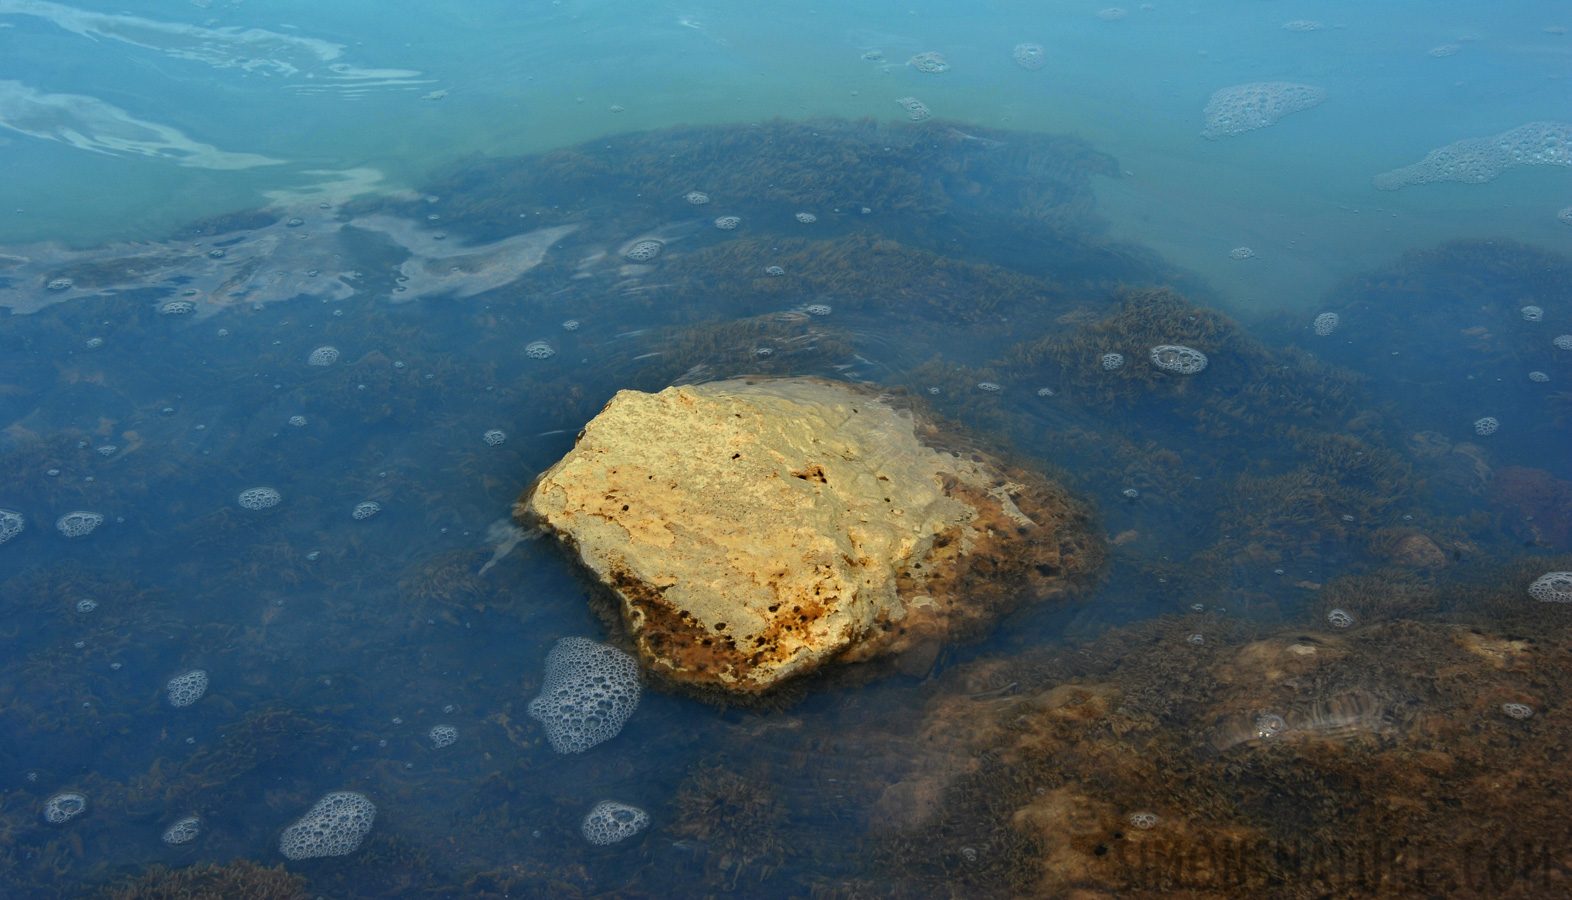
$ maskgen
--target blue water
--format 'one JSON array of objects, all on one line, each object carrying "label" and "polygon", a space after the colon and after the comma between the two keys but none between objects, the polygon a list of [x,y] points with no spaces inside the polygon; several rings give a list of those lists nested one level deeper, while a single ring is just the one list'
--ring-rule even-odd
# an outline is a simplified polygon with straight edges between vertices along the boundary
[{"label": "blue water", "polygon": [[[1567,277],[1572,157],[1503,169],[1493,180],[1377,190],[1371,180],[1453,142],[1566,118],[1572,20],[1563,4],[1137,4],[1103,16],[1101,3],[695,7],[574,2],[321,5],[199,0],[117,8],[0,0],[0,505],[27,523],[0,554],[0,896],[81,896],[152,866],[252,860],[279,865],[278,833],[327,790],[363,790],[380,808],[367,848],[348,859],[287,863],[324,896],[827,896],[850,885],[918,890],[884,868],[891,789],[978,749],[922,750],[932,703],[994,689],[1014,660],[1166,615],[1215,637],[1321,621],[1321,586],[1386,565],[1381,536],[1425,529],[1457,564],[1508,565],[1572,550],[1572,516],[1489,486],[1509,466],[1565,486],[1572,353],[1550,343],[1572,329]],[[543,541],[508,550],[510,504],[616,392],[751,373],[846,378],[904,391],[977,437],[1049,471],[1089,503],[1111,560],[1076,600],[1013,612],[983,640],[944,648],[930,667],[792,693],[774,709],[722,709],[651,689],[621,735],[584,755],[557,756],[525,710],[558,637],[607,635],[572,564]],[[1161,284],[1190,297],[1165,325],[1212,354],[1211,370],[1186,383],[1102,382],[1084,347]],[[1204,140],[1203,110],[1214,91],[1261,80],[1310,84],[1326,99],[1257,130]],[[578,834],[584,811],[610,797],[650,811],[652,828],[627,844],[591,849]],[[753,799],[749,850],[704,827],[740,820],[695,800],[718,783]],[[194,707],[169,709],[161,686],[192,668],[208,672],[212,688]],[[41,823],[38,805],[63,789],[88,797],[88,813],[60,827]],[[198,842],[166,847],[159,832],[186,813],[203,818]],[[91,536],[66,539],[54,521],[77,509],[105,517]],[[1006,882],[961,874],[920,881],[988,896]],[[942,52],[949,71],[925,74],[905,62],[919,52]],[[640,238],[664,243],[648,267],[624,257]],[[277,490],[276,507],[243,509],[242,490]],[[1040,70],[1011,59],[1023,41],[1044,45]],[[895,100],[919,97],[934,117],[914,123]],[[1336,310],[1339,329],[1318,338],[1311,318]],[[453,747],[432,747],[433,725],[457,728]]]}]

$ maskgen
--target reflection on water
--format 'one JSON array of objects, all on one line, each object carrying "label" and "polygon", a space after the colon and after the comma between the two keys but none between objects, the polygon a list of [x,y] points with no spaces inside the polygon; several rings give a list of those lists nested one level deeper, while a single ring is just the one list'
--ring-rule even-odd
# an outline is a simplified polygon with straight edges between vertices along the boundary
[{"label": "reflection on water", "polygon": [[[17,896],[160,896],[177,886],[221,896],[905,896],[1155,896],[1178,889],[1231,896],[1377,893],[1381,884],[1337,861],[1376,846],[1371,864],[1399,879],[1454,877],[1457,897],[1559,877],[1571,836],[1560,808],[1569,606],[1528,596],[1539,575],[1572,569],[1567,458],[1569,353],[1554,340],[1572,327],[1564,258],[1506,241],[1459,242],[1417,252],[1332,290],[1315,315],[1241,322],[1206,305],[1200,280],[1105,232],[1088,185],[1115,161],[1073,138],[968,128],[821,121],[652,131],[520,159],[477,159],[437,173],[418,195],[277,205],[210,220],[133,245],[4,248],[0,324],[0,504],[25,523],[0,545],[0,885]],[[758,708],[721,709],[647,691],[618,733],[580,752],[559,754],[529,705],[554,679],[547,656],[562,637],[613,641],[568,560],[506,521],[519,490],[561,456],[614,392],[744,375],[812,374],[880,384],[1060,480],[1094,505],[1113,552],[1098,587],[1076,603],[1018,612],[981,643],[944,649],[928,669],[850,672],[789,689]],[[294,822],[334,814],[371,827],[348,855],[286,860],[279,843]],[[74,511],[103,517],[92,532],[68,539],[55,522]],[[1488,869],[1467,869],[1480,846],[1512,854]]]}]

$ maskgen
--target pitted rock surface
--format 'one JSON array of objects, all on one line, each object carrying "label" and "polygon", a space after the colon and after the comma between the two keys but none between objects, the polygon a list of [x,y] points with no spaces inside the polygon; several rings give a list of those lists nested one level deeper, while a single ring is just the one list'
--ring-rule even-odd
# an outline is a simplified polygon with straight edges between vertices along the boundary
[{"label": "pitted rock surface", "polygon": [[1019,603],[1066,592],[1101,560],[1102,544],[1090,532],[1080,505],[1041,475],[1007,467],[975,451],[961,455],[933,448],[939,433],[915,414],[863,388],[814,379],[730,381],[672,387],[655,394],[621,390],[586,427],[573,450],[527,488],[514,510],[518,522],[556,536],[612,595],[644,665],[655,675],[700,688],[754,695],[833,661],[852,662],[890,653],[934,653],[942,640],[970,636]]}]

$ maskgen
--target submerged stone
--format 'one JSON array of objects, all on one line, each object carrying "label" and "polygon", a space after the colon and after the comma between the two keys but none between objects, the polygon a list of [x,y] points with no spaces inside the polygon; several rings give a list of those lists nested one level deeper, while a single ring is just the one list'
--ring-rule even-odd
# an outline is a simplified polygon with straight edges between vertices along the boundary
[{"label": "submerged stone", "polygon": [[585,428],[574,449],[532,483],[515,507],[516,520],[556,536],[611,595],[644,665],[654,674],[690,687],[753,695],[832,663],[860,661],[906,651],[933,653],[941,641],[969,635],[1023,601],[1064,593],[1100,560],[1102,551],[1080,506],[1053,482],[972,451],[961,455],[934,448],[939,430],[893,398],[844,384],[807,378],[769,381],[737,380],[669,388],[656,394],[622,390]]}]

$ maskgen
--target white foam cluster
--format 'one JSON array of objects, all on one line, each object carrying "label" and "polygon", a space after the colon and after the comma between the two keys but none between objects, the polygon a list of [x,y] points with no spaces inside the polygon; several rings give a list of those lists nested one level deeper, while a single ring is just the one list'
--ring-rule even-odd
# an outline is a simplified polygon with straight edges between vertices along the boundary
[{"label": "white foam cluster", "polygon": [[1483,417],[1475,421],[1474,426],[1475,433],[1480,436],[1488,436],[1498,432],[1500,422],[1495,417]]},{"label": "white foam cluster", "polygon": [[167,703],[174,708],[182,708],[192,706],[204,696],[209,685],[209,675],[205,670],[193,669],[169,679],[165,686]]},{"label": "white foam cluster", "polygon": [[1530,371],[1527,376],[1530,381],[1538,383],[1544,383],[1549,381],[1549,377],[1547,373],[1536,370],[1534,371]]},{"label": "white foam cluster", "polygon": [[1541,307],[1534,305],[1528,305],[1521,308],[1520,313],[1525,321],[1532,322],[1539,322],[1543,320],[1544,316],[1544,311]]},{"label": "white foam cluster", "polygon": [[1528,593],[1534,599],[1544,602],[1572,603],[1572,572],[1562,571],[1553,571],[1540,576],[1529,586]]},{"label": "white foam cluster", "polygon": [[21,513],[14,510],[0,509],[0,544],[3,544],[20,535],[25,529],[25,520]]},{"label": "white foam cluster", "polygon": [[364,501],[359,503],[352,509],[351,514],[354,520],[361,521],[369,519],[380,513],[382,508],[379,503],[372,501]]},{"label": "white foam cluster", "polygon": [[105,517],[99,513],[87,511],[73,511],[58,518],[56,522],[57,531],[67,538],[83,538],[88,536],[104,523]]},{"label": "white foam cluster", "polygon": [[308,357],[308,365],[320,367],[325,367],[333,364],[341,357],[338,349],[332,346],[323,346],[314,350]]},{"label": "white foam cluster", "polygon": [[1336,608],[1328,612],[1327,617],[1328,621],[1333,627],[1340,628],[1347,628],[1352,626],[1355,621],[1354,617],[1348,612],[1340,608]]},{"label": "white foam cluster", "polygon": [[82,814],[87,808],[87,798],[79,792],[64,791],[47,798],[41,811],[43,819],[50,824],[62,824]]},{"label": "white foam cluster", "polygon": [[195,310],[195,305],[189,301],[181,300],[173,300],[163,303],[159,308],[159,314],[169,316],[182,316],[192,314]]},{"label": "white foam cluster", "polygon": [[984,381],[977,383],[976,387],[980,390],[991,393],[997,393],[1002,390],[1002,386],[996,383]]},{"label": "white foam cluster", "polygon": [[1317,336],[1325,337],[1331,335],[1341,322],[1338,313],[1327,312],[1316,316],[1312,324],[1313,333]]},{"label": "white foam cluster", "polygon": [[1509,717],[1518,720],[1526,720],[1530,718],[1534,715],[1534,710],[1529,705],[1518,703],[1509,702],[1502,704],[1501,708],[1502,712]]},{"label": "white foam cluster", "polygon": [[832,313],[832,309],[829,305],[823,304],[812,304],[803,308],[807,314],[815,316],[827,316]]},{"label": "white foam cluster", "polygon": [[579,636],[560,639],[547,656],[541,693],[529,704],[528,713],[541,723],[553,748],[560,753],[580,753],[617,735],[637,707],[641,693],[638,666],[633,658],[619,650]]},{"label": "white foam cluster", "polygon": [[714,224],[717,229],[724,230],[734,230],[740,225],[741,221],[740,217],[728,215],[719,217],[714,220]]},{"label": "white foam cluster", "polygon": [[1326,99],[1326,90],[1315,86],[1286,82],[1255,82],[1223,88],[1212,95],[1203,111],[1204,125],[1202,136],[1214,140],[1224,136],[1240,134],[1272,125],[1284,116],[1317,106]]},{"label": "white foam cluster", "polygon": [[263,486],[244,490],[238,496],[237,501],[242,508],[250,510],[258,510],[270,508],[279,504],[282,499],[281,493],[270,487]]},{"label": "white foam cluster", "polygon": [[1552,343],[1557,349],[1566,350],[1572,350],[1572,334],[1560,335],[1553,339]]},{"label": "white foam cluster", "polygon": [[811,224],[817,222],[817,216],[812,213],[803,211],[795,214],[795,218],[802,224]]},{"label": "white foam cluster", "polygon": [[493,447],[502,445],[506,440],[506,433],[498,429],[492,429],[485,432],[482,436],[484,442],[489,446]]},{"label": "white foam cluster", "polygon": [[1300,33],[1311,32],[1320,30],[1324,27],[1321,22],[1310,20],[1292,20],[1283,24],[1282,29],[1286,31]]},{"label": "white foam cluster", "polygon": [[706,193],[699,191],[692,191],[685,195],[686,201],[694,205],[703,205],[710,202],[710,198]]},{"label": "white foam cluster", "polygon": [[914,97],[898,98],[895,102],[905,110],[912,121],[921,121],[931,117],[932,113],[929,107],[920,100]]},{"label": "white foam cluster", "polygon": [[1230,250],[1229,255],[1231,259],[1238,260],[1245,260],[1255,258],[1256,254],[1251,247],[1241,246]]},{"label": "white foam cluster", "polygon": [[785,270],[781,267],[777,265],[772,265],[765,268],[764,273],[772,277],[779,277],[785,275]]},{"label": "white foam cluster", "polygon": [[1118,369],[1124,365],[1125,359],[1123,355],[1119,353],[1108,353],[1100,356],[1100,363],[1103,369],[1111,371]]},{"label": "white foam cluster", "polygon": [[284,831],[280,839],[280,852],[290,860],[345,856],[357,850],[372,827],[376,813],[376,806],[365,795],[355,792],[331,792],[322,798],[303,816]]},{"label": "white foam cluster", "polygon": [[1530,123],[1490,137],[1460,140],[1431,151],[1419,162],[1375,176],[1373,183],[1378,190],[1397,190],[1405,186],[1439,182],[1484,183],[1494,179],[1507,169],[1527,165],[1572,166],[1572,124],[1542,121]]},{"label": "white foam cluster", "polygon": [[624,254],[627,259],[637,262],[644,262],[652,260],[659,256],[663,248],[662,242],[654,240],[642,240],[633,244]]},{"label": "white foam cluster", "polygon": [[1438,45],[1426,52],[1428,55],[1435,58],[1442,58],[1449,57],[1461,52],[1463,46],[1456,44]]},{"label": "white foam cluster", "polygon": [[541,341],[529,343],[524,349],[525,356],[531,359],[542,360],[548,359],[554,356],[556,352],[547,342]]},{"label": "white foam cluster", "polygon": [[950,67],[942,55],[936,52],[923,52],[915,55],[908,61],[909,65],[921,72],[929,74],[940,74],[948,71]]},{"label": "white foam cluster", "polygon": [[440,749],[450,746],[458,740],[458,732],[456,728],[450,725],[440,724],[429,729],[427,736],[434,748]]},{"label": "white foam cluster", "polygon": [[1039,44],[1027,42],[1016,45],[1012,55],[1017,64],[1028,71],[1038,71],[1045,67],[1047,61],[1044,48]]},{"label": "white foam cluster", "polygon": [[581,825],[581,833],[589,843],[599,846],[606,846],[617,843],[639,833],[649,825],[649,815],[641,809],[614,801],[607,800],[599,803],[587,814]]},{"label": "white foam cluster", "polygon": [[1208,357],[1199,350],[1183,345],[1164,345],[1152,347],[1149,353],[1150,361],[1160,369],[1178,374],[1189,375],[1198,374],[1208,366]]},{"label": "white foam cluster", "polygon": [[1564,224],[1572,225],[1572,205],[1561,209],[1557,213],[1557,219]]},{"label": "white foam cluster", "polygon": [[1157,825],[1160,820],[1157,814],[1147,811],[1139,811],[1130,814],[1128,820],[1133,827],[1144,830],[1149,830]]},{"label": "white foam cluster", "polygon": [[201,821],[198,816],[192,815],[182,818],[171,824],[161,835],[162,842],[170,846],[185,844],[195,840],[200,835]]}]

